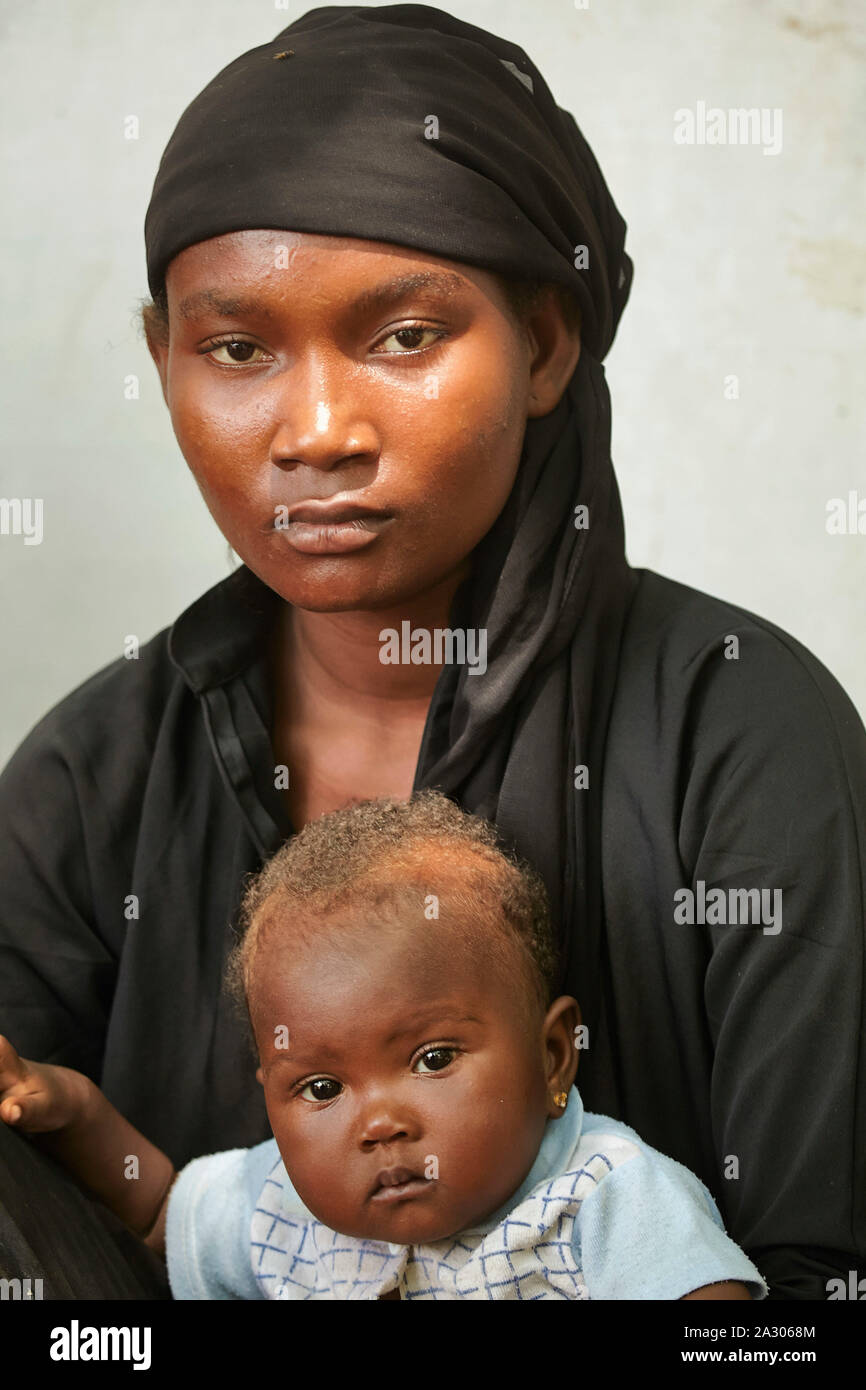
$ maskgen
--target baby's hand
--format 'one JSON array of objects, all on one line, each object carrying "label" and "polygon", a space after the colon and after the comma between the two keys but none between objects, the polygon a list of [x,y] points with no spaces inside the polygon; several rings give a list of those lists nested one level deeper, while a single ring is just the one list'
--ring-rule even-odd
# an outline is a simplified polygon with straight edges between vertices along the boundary
[{"label": "baby's hand", "polygon": [[0,1035],[0,1120],[27,1133],[44,1133],[69,1127],[85,1114],[94,1085],[84,1075],[68,1068],[34,1062],[21,1058],[7,1039]]}]

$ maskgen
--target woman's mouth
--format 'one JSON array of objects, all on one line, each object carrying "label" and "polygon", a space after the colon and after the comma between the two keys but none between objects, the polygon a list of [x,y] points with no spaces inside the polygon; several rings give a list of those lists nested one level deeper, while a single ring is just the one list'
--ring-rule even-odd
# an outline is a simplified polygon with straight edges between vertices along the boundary
[{"label": "woman's mouth", "polygon": [[391,515],[344,508],[329,515],[323,511],[321,517],[316,516],[316,509],[310,508],[297,508],[297,516],[290,514],[287,521],[276,523],[274,529],[284,534],[287,541],[296,551],[308,554],[335,554],[351,552],[369,545],[394,519]]}]

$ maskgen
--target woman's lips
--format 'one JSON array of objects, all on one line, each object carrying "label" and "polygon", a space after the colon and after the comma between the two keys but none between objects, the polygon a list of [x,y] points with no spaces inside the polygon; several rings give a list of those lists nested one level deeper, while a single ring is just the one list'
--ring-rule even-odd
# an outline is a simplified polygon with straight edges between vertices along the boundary
[{"label": "woman's lips", "polygon": [[358,550],[370,544],[393,520],[393,516],[369,513],[346,520],[311,521],[304,519],[292,519],[275,529],[281,531],[290,545],[298,552],[309,554],[339,554]]}]

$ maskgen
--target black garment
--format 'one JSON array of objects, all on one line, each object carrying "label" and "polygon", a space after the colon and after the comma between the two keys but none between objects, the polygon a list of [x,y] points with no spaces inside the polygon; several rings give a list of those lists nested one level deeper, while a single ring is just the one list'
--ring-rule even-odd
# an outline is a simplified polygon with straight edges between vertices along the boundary
[{"label": "black garment", "polygon": [[165,1264],[110,1211],[75,1182],[67,1171],[39,1149],[37,1144],[0,1121],[0,1277],[25,1281],[21,1295],[47,1300],[72,1299],[117,1300],[167,1300],[171,1298]]},{"label": "black garment", "polygon": [[[863,892],[866,744],[862,726],[846,695],[815,658],[777,628],[737,609],[643,570],[625,629],[602,777],[601,860],[605,914],[597,999],[577,975],[567,982],[583,1004],[602,1016],[579,1063],[578,1084],[587,1109],[624,1119],[647,1141],[695,1171],[714,1193],[732,1236],[747,1250],[779,1296],[824,1299],[826,1280],[865,1265],[864,1169]],[[118,660],[67,697],[34,728],[0,777],[0,1026],[24,1055],[83,1069],[138,1127],[180,1164],[197,1154],[257,1142],[269,1134],[253,1056],[220,994],[220,978],[244,875],[291,832],[273,777],[265,640],[280,600],[242,566],[142,649],[138,660]],[[710,885],[783,889],[783,927],[775,936],[757,926],[685,926],[674,923],[674,893],[700,879]],[[729,636],[739,637],[739,660],[722,655]],[[139,919],[126,920],[128,894],[138,897]]]}]

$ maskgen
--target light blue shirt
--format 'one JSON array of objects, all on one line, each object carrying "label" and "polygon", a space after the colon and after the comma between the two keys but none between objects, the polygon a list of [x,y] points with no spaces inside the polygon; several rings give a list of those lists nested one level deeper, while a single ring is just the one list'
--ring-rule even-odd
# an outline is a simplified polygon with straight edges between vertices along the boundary
[{"label": "light blue shirt", "polygon": [[740,1280],[756,1300],[767,1297],[767,1285],[754,1265],[725,1232],[719,1211],[709,1191],[691,1171],[645,1144],[629,1126],[608,1117],[585,1113],[575,1087],[563,1116],[549,1121],[532,1170],[506,1204],[476,1227],[442,1241],[404,1247],[342,1235],[319,1223],[302,1203],[289,1180],[274,1140],[194,1160],[182,1170],[171,1194],[167,1216],[166,1244],[169,1278],[175,1299],[276,1299],[296,1301],[376,1299],[396,1288],[403,1299],[470,1299],[671,1300],[721,1280]]}]

